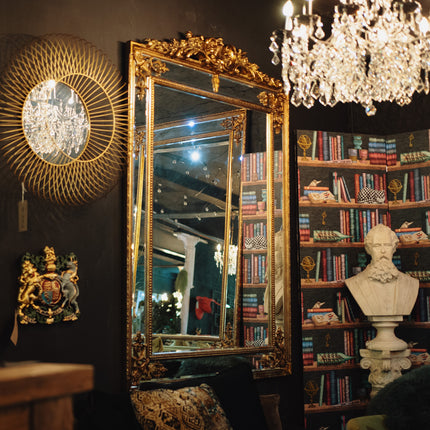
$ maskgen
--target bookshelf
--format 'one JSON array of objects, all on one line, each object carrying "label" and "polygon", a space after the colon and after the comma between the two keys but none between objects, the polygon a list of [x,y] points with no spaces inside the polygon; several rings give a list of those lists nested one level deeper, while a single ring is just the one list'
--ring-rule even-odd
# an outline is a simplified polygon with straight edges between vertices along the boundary
[{"label": "bookshelf", "polygon": [[[267,255],[267,161],[265,152],[245,153],[242,162],[241,194],[242,228],[242,283],[243,287],[242,300],[243,334],[243,343],[245,347],[261,346],[266,344],[269,333],[268,303],[265,303],[267,286],[266,267],[268,262]],[[280,205],[282,201],[282,151],[275,151],[274,155],[275,205],[275,232],[282,226],[282,209]]]},{"label": "bookshelf", "polygon": [[[430,147],[429,130],[385,136],[327,132],[310,130],[299,130],[295,132],[298,145],[297,167],[298,171],[299,220],[302,312],[303,381],[305,404],[305,429],[311,430],[329,426],[333,429],[343,430],[346,420],[363,413],[369,394],[368,373],[359,368],[359,351],[375,334],[345,285],[344,280],[358,272],[370,262],[370,257],[365,253],[363,240],[370,228],[379,223],[384,223],[396,231],[400,241],[393,261],[400,270],[420,279],[420,292],[413,312],[399,327],[397,331],[399,337],[425,351],[430,350],[430,339],[427,331],[430,327],[430,273],[426,264],[430,259],[430,241],[427,237],[430,233]],[[331,354],[339,359],[337,363],[324,363],[318,360],[319,354]],[[312,144],[305,155],[299,146],[304,135]]]}]

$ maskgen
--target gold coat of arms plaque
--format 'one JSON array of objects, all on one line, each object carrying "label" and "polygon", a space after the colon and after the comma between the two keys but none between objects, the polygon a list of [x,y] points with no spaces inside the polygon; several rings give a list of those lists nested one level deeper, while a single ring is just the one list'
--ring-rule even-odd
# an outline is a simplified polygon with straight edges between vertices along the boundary
[{"label": "gold coat of arms plaque", "polygon": [[64,256],[56,256],[54,248],[45,246],[43,255],[37,256],[27,253],[22,257],[21,272],[19,279],[20,287],[18,297],[17,319],[22,324],[32,324],[37,323],[50,324],[65,321],[72,321],[78,319],[80,312],[77,300],[79,293],[77,269],[78,271],[78,262],[75,254],[71,253]]}]

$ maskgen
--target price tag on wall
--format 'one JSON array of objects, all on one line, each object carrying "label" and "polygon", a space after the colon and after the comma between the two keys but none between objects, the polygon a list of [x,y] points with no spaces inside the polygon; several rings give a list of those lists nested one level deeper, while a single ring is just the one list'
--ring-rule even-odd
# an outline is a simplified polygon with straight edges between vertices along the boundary
[{"label": "price tag on wall", "polygon": [[23,183],[22,186],[22,196],[21,201],[18,202],[18,231],[20,232],[24,232],[28,230],[28,203],[24,196],[26,191]]}]

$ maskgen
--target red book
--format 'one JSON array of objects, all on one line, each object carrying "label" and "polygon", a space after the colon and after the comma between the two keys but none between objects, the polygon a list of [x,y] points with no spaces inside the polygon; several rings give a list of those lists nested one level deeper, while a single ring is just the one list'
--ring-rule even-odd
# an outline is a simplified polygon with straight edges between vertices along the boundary
[{"label": "red book", "polygon": [[395,232],[415,232],[423,230],[420,228],[422,227],[415,227],[413,228],[411,227],[407,228],[401,228],[395,229]]},{"label": "red book", "polygon": [[[351,235],[350,222],[350,211],[346,212],[346,233],[349,237]],[[351,238],[348,238],[344,240],[347,242],[351,242]]]},{"label": "red book", "polygon": [[[387,190],[386,178],[386,174],[384,173],[382,176],[383,182],[382,189],[385,190]],[[387,191],[386,191],[385,196],[385,203],[389,202],[388,201]]]},{"label": "red book", "polygon": [[322,250],[321,252],[322,272],[322,280],[323,282],[327,282],[327,255],[326,250]]},{"label": "red book", "polygon": [[326,374],[325,377],[325,391],[326,405],[331,405],[331,389],[330,378],[330,374]]},{"label": "red book", "polygon": [[380,190],[380,185],[379,180],[380,178],[378,174],[375,174],[374,177],[374,189],[376,190]]},{"label": "red book", "polygon": [[303,291],[301,291],[301,313],[302,325],[304,321],[304,310],[303,295]]},{"label": "red book", "polygon": [[318,152],[318,160],[322,161],[324,160],[323,153],[323,135],[322,131],[318,131],[317,134]]},{"label": "red book", "polygon": [[415,202],[415,184],[413,171],[409,171],[411,172],[408,172],[409,186],[410,202]]},{"label": "red book", "polygon": [[263,179],[266,180],[267,178],[267,174],[266,170],[267,164],[267,159],[266,152],[263,153],[263,158],[262,163],[263,163],[262,167],[263,173]]},{"label": "red book", "polygon": [[355,187],[354,185],[355,191],[355,202],[357,202],[358,194],[360,190],[359,182],[359,178],[360,176],[357,172],[354,176],[354,181]]}]

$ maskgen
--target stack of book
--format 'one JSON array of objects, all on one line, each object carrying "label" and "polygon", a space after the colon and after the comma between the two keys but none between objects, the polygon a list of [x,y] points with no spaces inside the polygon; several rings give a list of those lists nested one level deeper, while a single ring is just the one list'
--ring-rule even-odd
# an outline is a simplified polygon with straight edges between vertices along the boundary
[{"label": "stack of book", "polygon": [[256,191],[254,190],[251,190],[247,191],[243,191],[242,194],[242,214],[245,215],[255,215],[257,212],[257,198]]},{"label": "stack of book", "polygon": [[258,298],[256,293],[244,293],[243,296],[243,300],[242,304],[243,304],[242,310],[244,319],[245,318],[257,318],[258,310]]},{"label": "stack of book", "polygon": [[369,138],[368,149],[369,158],[370,164],[375,165],[387,165],[386,143],[384,138]]},{"label": "stack of book", "polygon": [[300,241],[302,242],[306,242],[310,240],[310,227],[309,214],[299,214],[299,227]]},{"label": "stack of book", "polygon": [[312,320],[315,316],[322,317],[327,315],[333,313],[333,308],[308,308],[307,311],[307,319],[308,319]]},{"label": "stack of book", "polygon": [[397,161],[397,155],[396,140],[394,139],[387,139],[386,142],[386,162],[387,166],[396,165]]},{"label": "stack of book", "polygon": [[401,228],[395,229],[395,232],[399,239],[401,243],[416,242],[417,242],[428,239],[427,235],[423,232],[421,227],[409,227],[405,228]]},{"label": "stack of book", "polygon": [[313,340],[312,336],[305,336],[303,337],[302,338],[302,345],[303,361],[303,365],[306,366],[312,366],[314,361],[313,352]]}]

